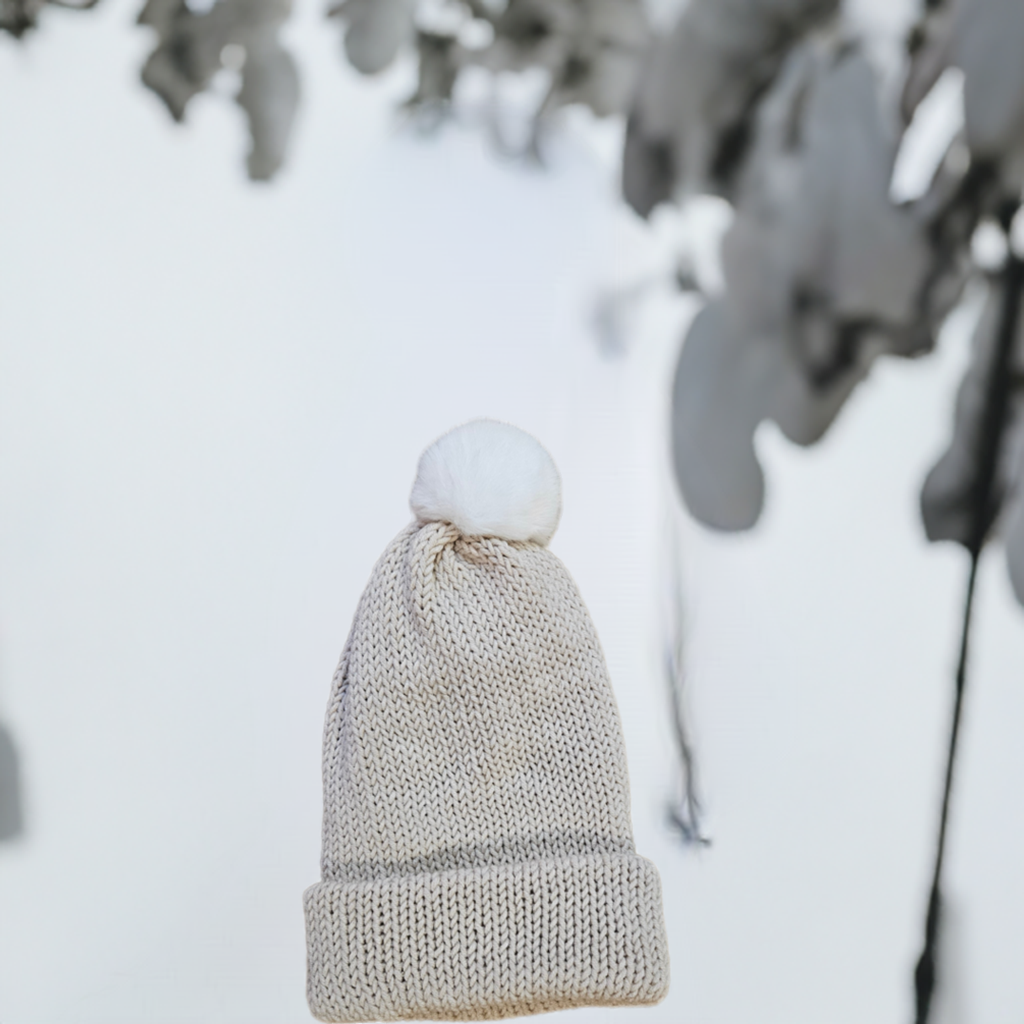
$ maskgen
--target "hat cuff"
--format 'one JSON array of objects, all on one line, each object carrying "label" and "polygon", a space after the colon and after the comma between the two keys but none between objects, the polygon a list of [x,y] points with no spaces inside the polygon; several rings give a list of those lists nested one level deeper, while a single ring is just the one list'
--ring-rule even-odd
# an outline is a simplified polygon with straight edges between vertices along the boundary
[{"label": "hat cuff", "polygon": [[646,1004],[661,1001],[668,988],[668,957],[662,912],[660,880],[654,864],[635,854],[604,854],[478,867],[352,883],[325,882],[310,887],[304,894],[308,958],[307,993],[311,1013],[322,1021],[345,1022],[415,1019],[490,1019],[585,1005]]}]

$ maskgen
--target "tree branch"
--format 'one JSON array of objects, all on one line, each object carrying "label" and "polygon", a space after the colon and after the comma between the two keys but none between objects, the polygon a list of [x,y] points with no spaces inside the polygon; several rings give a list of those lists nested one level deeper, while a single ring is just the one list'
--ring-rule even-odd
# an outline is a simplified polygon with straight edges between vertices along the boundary
[{"label": "tree branch", "polygon": [[[978,442],[977,471],[971,497],[971,534],[968,545],[970,567],[963,611],[960,650],[955,685],[955,699],[950,733],[934,869],[925,926],[924,947],[915,969],[914,980],[916,1000],[915,1024],[927,1024],[935,988],[942,905],[941,882],[954,772],[965,692],[971,623],[980,557],[999,508],[1001,498],[998,471],[1011,397],[1015,388],[1015,378],[1011,367],[1020,316],[1021,294],[1024,283],[1024,262],[1010,251],[1002,275],[1003,299],[1000,324],[986,391],[986,403]],[[1016,209],[1008,206],[1001,211],[1000,221],[1006,231]]]}]

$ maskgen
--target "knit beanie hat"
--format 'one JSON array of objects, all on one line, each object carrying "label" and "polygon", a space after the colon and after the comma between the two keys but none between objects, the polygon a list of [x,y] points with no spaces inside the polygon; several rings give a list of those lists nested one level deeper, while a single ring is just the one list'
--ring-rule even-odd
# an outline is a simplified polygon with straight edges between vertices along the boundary
[{"label": "knit beanie hat", "polygon": [[567,570],[546,547],[561,515],[560,480],[549,454],[531,436],[506,424],[481,419],[450,431],[422,454],[410,502],[417,519],[397,536],[379,560],[358,606],[332,685],[324,732],[322,881],[305,892],[309,1006],[319,1020],[340,1022],[421,1019],[492,1019],[586,1005],[631,1005],[657,1003],[668,991],[668,960],[659,877],[654,865],[634,852],[623,739],[616,704],[594,626]]}]

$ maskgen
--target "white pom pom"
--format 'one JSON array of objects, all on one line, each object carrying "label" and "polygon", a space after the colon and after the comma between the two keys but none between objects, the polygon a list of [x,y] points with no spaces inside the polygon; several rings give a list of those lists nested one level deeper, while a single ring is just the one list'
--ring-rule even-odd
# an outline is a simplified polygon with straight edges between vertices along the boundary
[{"label": "white pom pom", "polygon": [[561,512],[561,486],[558,471],[548,452],[529,434],[508,424],[482,418],[455,428],[433,443],[422,455],[409,502],[419,522],[449,521],[467,536],[493,536],[512,541],[533,541],[545,546],[555,532]]}]

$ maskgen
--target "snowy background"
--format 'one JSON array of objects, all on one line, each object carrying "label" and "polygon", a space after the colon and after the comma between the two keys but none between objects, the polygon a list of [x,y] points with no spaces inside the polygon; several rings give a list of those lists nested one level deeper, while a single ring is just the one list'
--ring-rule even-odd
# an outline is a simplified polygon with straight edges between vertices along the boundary
[{"label": "snowy background", "polygon": [[[408,518],[407,498],[420,450],[446,428],[477,415],[507,419],[539,436],[563,472],[565,514],[552,546],[579,582],[605,646],[627,734],[637,846],[662,872],[672,961],[671,995],[654,1010],[583,1009],[559,1015],[582,1022],[636,1019],[721,1024],[854,1024],[908,1021],[937,811],[967,556],[951,546],[926,546],[916,507],[921,480],[945,443],[969,325],[960,317],[927,362],[885,362],[857,393],[821,446],[798,451],[768,428],[758,438],[771,486],[765,518],[749,536],[715,536],[685,518],[669,480],[666,417],[672,369],[694,302],[656,284],[633,312],[626,351],[609,358],[592,326],[598,296],[649,275],[665,244],[617,200],[617,126],[570,113],[542,170],[497,157],[479,130],[453,125],[427,140],[401,127],[394,108],[409,86],[408,67],[367,82],[345,66],[318,2],[301,3],[285,34],[303,69],[303,101],[287,167],[270,187],[243,179],[244,122],[226,94],[199,97],[181,129],[136,82],[150,37],[132,24],[136,4],[109,0],[87,16],[48,10],[43,30],[22,45],[0,38],[0,719],[16,741],[23,777],[25,835],[0,847],[0,1022],[305,1022],[302,890],[319,878],[321,726],[331,674],[373,562]],[[973,667],[948,866],[950,929],[940,1024],[997,1024],[1024,1016],[1024,613],[1013,603],[1001,557],[983,563]],[[684,572],[689,710],[713,846],[686,849],[664,824],[675,768],[661,668],[663,583],[675,536]]]}]

